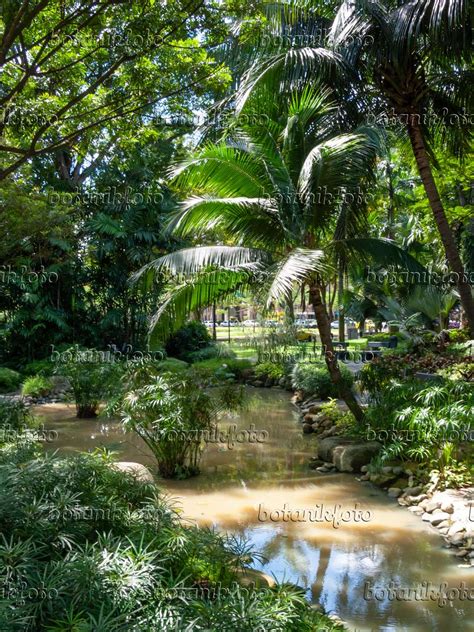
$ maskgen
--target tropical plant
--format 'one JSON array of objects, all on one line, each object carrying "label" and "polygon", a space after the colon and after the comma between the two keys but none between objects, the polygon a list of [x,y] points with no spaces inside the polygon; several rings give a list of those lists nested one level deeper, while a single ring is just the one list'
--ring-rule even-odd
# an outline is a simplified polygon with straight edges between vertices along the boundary
[{"label": "tropical plant", "polygon": [[78,418],[92,418],[97,416],[99,406],[102,401],[116,391],[118,378],[123,374],[124,369],[119,362],[106,361],[104,353],[94,349],[81,349],[77,344],[61,354],[60,359],[56,364],[55,373],[65,378],[69,381],[74,399]]},{"label": "tropical plant", "polygon": [[174,333],[166,342],[166,351],[169,356],[175,357],[184,361],[192,361],[193,355],[189,359],[189,354],[202,351],[204,348],[209,347],[212,341],[207,327],[202,323],[198,321],[190,321]]},{"label": "tropical plant", "polygon": [[221,411],[236,409],[242,402],[242,391],[231,387],[216,388],[209,392],[203,390],[199,380],[191,373],[176,375],[172,374],[156,375],[155,368],[144,365],[124,376],[123,395],[113,403],[112,409],[118,413],[126,429],[135,432],[146,444],[156,459],[159,472],[165,478],[186,478],[199,473],[199,463],[203,449],[205,436],[211,432],[216,424]]},{"label": "tropical plant", "polygon": [[0,499],[0,583],[2,594],[0,602],[0,629],[10,632],[48,630],[57,632],[74,629],[89,632],[159,630],[181,630],[238,629],[246,632],[271,628],[279,632],[339,629],[323,616],[312,612],[303,595],[284,584],[272,590],[255,587],[243,589],[238,582],[239,572],[257,557],[247,544],[236,537],[223,535],[209,529],[182,525],[176,510],[155,487],[115,468],[112,454],[98,452],[65,457],[41,456],[17,468],[15,461],[6,464],[0,455],[0,482],[3,493]]},{"label": "tropical plant", "polygon": [[11,369],[4,367],[0,367],[0,393],[6,393],[15,391],[19,386],[21,382],[21,375],[17,372]]},{"label": "tropical plant", "polygon": [[22,396],[42,397],[46,396],[50,394],[53,387],[53,383],[51,379],[41,375],[37,375],[32,377],[27,378],[23,383],[22,388]]},{"label": "tropical plant", "polygon": [[472,19],[468,0],[449,0],[445,3],[435,1],[413,2],[409,0],[394,3],[389,0],[343,0],[325,37],[314,43],[313,31],[317,20],[325,16],[325,7],[316,11],[311,2],[297,1],[268,4],[269,30],[274,39],[291,30],[292,36],[286,50],[281,45],[274,50],[267,46],[257,49],[255,60],[242,79],[235,100],[239,113],[269,88],[274,93],[297,86],[301,89],[317,80],[332,86],[337,93],[340,117],[350,124],[360,120],[360,112],[372,123],[395,121],[395,125],[406,132],[445,252],[446,258],[456,277],[457,286],[468,320],[472,336],[474,336],[474,297],[451,227],[447,219],[433,172],[436,148],[461,155],[469,149],[472,136],[465,131],[469,121],[467,114],[472,108],[471,74],[472,50],[470,39]]},{"label": "tropical plant", "polygon": [[397,458],[419,461],[441,469],[451,464],[455,459],[457,446],[470,435],[472,424],[472,410],[474,403],[474,389],[471,383],[447,380],[441,383],[428,385],[415,381],[407,382],[393,379],[383,389],[378,399],[369,408],[367,415],[368,428],[377,434],[381,430],[388,430],[388,440],[384,444],[382,458],[386,460]]},{"label": "tropical plant", "polygon": [[[325,365],[322,359],[320,363],[312,362],[300,362],[296,363],[292,371],[292,385],[295,390],[301,390],[307,398],[310,396],[322,399],[327,399],[339,396],[338,390],[332,380],[326,365]],[[343,382],[344,381],[346,388],[350,388],[354,381],[353,375],[347,367],[341,364],[340,369]]]},{"label": "tropical plant", "polygon": [[[452,229],[449,225],[433,172],[437,144],[441,139],[444,151],[451,149],[459,154],[469,150],[470,136],[465,130],[471,97],[469,88],[471,71],[472,50],[469,41],[472,25],[468,3],[464,0],[450,0],[446,3],[432,2],[414,3],[406,0],[395,5],[387,1],[370,2],[347,0],[341,6],[332,26],[329,41],[358,75],[360,88],[376,89],[380,101],[369,100],[373,115],[377,116],[383,108],[391,108],[396,124],[406,131],[418,169],[445,251],[447,261],[457,277],[457,287],[468,319],[471,333],[474,337],[474,300]],[[359,43],[365,39],[365,46]]]},{"label": "tropical plant", "polygon": [[[199,194],[187,199],[172,220],[171,226],[178,235],[201,234],[218,230],[240,245],[199,247],[164,256],[144,267],[134,276],[135,280],[167,272],[175,282],[152,320],[150,344],[158,344],[168,332],[180,326],[189,312],[252,287],[258,287],[267,297],[267,304],[289,300],[295,285],[308,287],[322,343],[328,351],[325,357],[331,377],[356,418],[362,419],[362,410],[341,375],[332,347],[330,321],[323,299],[325,274],[328,268],[330,252],[345,250],[379,256],[387,262],[404,262],[407,266],[419,266],[390,242],[358,238],[365,225],[364,202],[357,195],[347,196],[370,183],[378,143],[367,128],[352,134],[337,134],[328,92],[316,86],[277,99],[267,94],[264,103],[267,120],[265,126],[245,124],[235,126],[222,141],[204,147],[175,170],[176,184]],[[336,190],[345,191],[344,203],[336,195]],[[333,192],[330,197],[321,194],[327,189]]]}]

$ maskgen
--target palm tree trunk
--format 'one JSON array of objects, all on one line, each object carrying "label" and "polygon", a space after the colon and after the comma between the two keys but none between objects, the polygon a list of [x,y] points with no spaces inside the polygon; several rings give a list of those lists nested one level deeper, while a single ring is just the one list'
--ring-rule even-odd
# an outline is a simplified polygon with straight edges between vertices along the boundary
[{"label": "palm tree trunk", "polygon": [[446,257],[451,268],[457,278],[457,287],[461,298],[461,302],[467,317],[471,337],[474,337],[474,300],[471,288],[458,251],[451,228],[448,222],[437,188],[433,175],[422,132],[419,126],[416,122],[411,121],[408,125],[408,132],[422,182],[424,186],[445,251]]},{"label": "palm tree trunk", "polygon": [[338,276],[338,319],[339,341],[344,343],[345,339],[345,323],[343,305],[344,279],[344,275],[343,270],[342,263],[341,261],[339,265]]},{"label": "palm tree trunk", "polygon": [[340,397],[344,400],[350,410],[358,422],[364,421],[364,414],[351,389],[344,384],[332,343],[329,317],[325,306],[322,300],[321,288],[317,283],[311,283],[309,290],[311,303],[313,307],[324,352],[325,359],[328,370],[332,380],[339,390]]}]

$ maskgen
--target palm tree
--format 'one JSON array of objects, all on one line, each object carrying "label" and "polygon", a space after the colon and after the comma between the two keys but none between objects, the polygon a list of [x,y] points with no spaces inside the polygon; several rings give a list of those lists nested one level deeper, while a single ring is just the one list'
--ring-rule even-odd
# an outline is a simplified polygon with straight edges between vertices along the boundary
[{"label": "palm tree", "polygon": [[[262,58],[250,68],[239,89],[236,101],[241,110],[262,84],[272,85],[277,89],[285,83],[312,81],[317,77],[338,84],[344,95],[340,114],[354,118],[354,104],[374,121],[381,112],[393,114],[392,118],[405,130],[444,248],[446,258],[457,279],[457,286],[472,336],[474,336],[474,299],[469,281],[433,175],[435,145],[441,141],[443,149],[463,155],[471,140],[465,113],[471,111],[473,74],[469,64],[472,59],[471,13],[469,0],[370,0],[345,0],[339,8],[326,41],[327,49],[322,48],[318,42],[312,46],[297,47],[298,38],[294,37],[290,50],[271,53],[262,48]],[[302,0],[273,2],[270,8],[272,32],[311,32],[318,7]]]},{"label": "palm tree", "polygon": [[[159,343],[170,329],[179,327],[193,309],[251,287],[258,287],[266,293],[268,303],[289,299],[295,285],[306,284],[315,314],[329,372],[342,397],[358,420],[363,419],[363,413],[352,392],[344,384],[333,349],[328,313],[322,298],[330,253],[339,248],[377,253],[388,263],[403,262],[417,268],[413,259],[407,262],[400,250],[388,241],[356,238],[366,230],[364,202],[354,194],[352,203],[342,203],[333,197],[321,196],[321,192],[334,192],[340,187],[349,192],[368,185],[372,178],[377,148],[376,140],[367,128],[352,134],[333,134],[329,92],[307,87],[303,91],[280,97],[277,103],[273,95],[268,95],[263,109],[267,117],[264,125],[248,124],[236,127],[218,143],[205,146],[177,168],[174,174],[177,185],[199,194],[188,198],[172,220],[171,227],[175,233],[199,237],[213,231],[228,235],[234,245],[206,246],[183,250],[164,256],[141,269],[135,279],[151,274],[167,272],[181,283],[174,285],[155,315],[151,325],[151,344]],[[343,215],[346,241],[334,241],[333,237]]]}]

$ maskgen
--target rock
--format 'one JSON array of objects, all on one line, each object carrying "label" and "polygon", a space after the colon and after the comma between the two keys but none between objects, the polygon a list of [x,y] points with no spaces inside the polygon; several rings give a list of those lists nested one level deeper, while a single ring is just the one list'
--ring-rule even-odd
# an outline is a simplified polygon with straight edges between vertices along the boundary
[{"label": "rock", "polygon": [[253,383],[253,386],[258,387],[263,387],[264,385],[263,381],[259,380],[255,380]]},{"label": "rock", "polygon": [[441,507],[441,510],[449,514],[450,514],[454,513],[454,509],[453,504],[447,501],[443,501],[445,502],[441,502],[440,509]]},{"label": "rock", "polygon": [[402,506],[408,507],[408,504],[405,498],[399,496],[397,500],[399,505]]},{"label": "rock", "polygon": [[367,471],[360,479],[361,481],[365,481],[370,480],[370,475]]},{"label": "rock", "polygon": [[313,432],[313,430],[312,425],[308,423],[304,423],[302,427],[304,435],[305,434],[309,434]]},{"label": "rock", "polygon": [[419,505],[421,502],[427,499],[427,497],[425,494],[421,494],[417,496],[411,496],[407,495],[406,498],[409,502],[411,504]]},{"label": "rock", "polygon": [[321,405],[313,404],[310,407],[308,412],[312,414],[316,414],[321,412]]},{"label": "rock", "polygon": [[439,525],[438,528],[440,532],[442,535],[446,535],[449,529],[448,528],[448,527],[439,528]]},{"label": "rock", "polygon": [[365,465],[361,467],[361,472],[365,473],[368,472],[368,467],[369,466]]},{"label": "rock", "polygon": [[130,473],[140,481],[143,482],[149,482],[153,483],[154,479],[151,473],[146,466],[135,462],[114,462],[114,467],[122,471]]},{"label": "rock", "polygon": [[448,532],[450,525],[450,520],[443,520],[442,522],[437,525],[438,529],[446,529]]},{"label": "rock", "polygon": [[330,471],[327,467],[323,466],[319,466],[321,467],[317,467],[316,470],[317,471],[321,473],[326,473]]},{"label": "rock", "polygon": [[386,466],[382,467],[382,472],[386,474],[390,474],[393,473],[393,468],[389,466]]},{"label": "rock", "polygon": [[370,475],[370,481],[376,485],[379,486],[385,486],[393,481],[396,475],[390,474],[379,473],[375,473]]},{"label": "rock", "polygon": [[459,522],[457,522],[452,525],[451,526],[449,530],[449,536],[453,536],[466,530],[465,525]]},{"label": "rock", "polygon": [[402,491],[402,489],[394,487],[388,489],[388,493],[389,497],[396,498],[401,495]]},{"label": "rock", "polygon": [[327,437],[319,442],[318,451],[318,456],[326,461],[332,461],[339,471],[348,472],[359,471],[363,465],[367,465],[370,461],[382,448],[381,444],[377,442],[361,442],[359,438],[341,437]]},{"label": "rock", "polygon": [[464,557],[468,555],[469,551],[465,549],[461,549],[455,553],[456,557]]},{"label": "rock", "polygon": [[414,487],[408,487],[403,490],[406,495],[415,497],[421,494],[422,490],[422,486],[418,486]]},{"label": "rock", "polygon": [[430,521],[433,526],[437,526],[438,525],[449,518],[449,514],[445,513],[440,510],[436,510],[431,516],[431,520]]},{"label": "rock", "polygon": [[424,513],[424,510],[421,508],[417,506],[412,506],[408,508],[408,510],[417,515],[420,515]]},{"label": "rock", "polygon": [[426,503],[425,507],[425,511],[429,513],[431,513],[435,510],[440,508],[441,506],[441,501],[430,500]]},{"label": "rock", "polygon": [[422,514],[422,520],[426,522],[430,522],[431,520],[431,514],[430,514],[426,512]]},{"label": "rock", "polygon": [[306,414],[305,414],[303,418],[305,422],[312,423],[312,424],[316,423],[320,423],[318,422],[321,421],[320,415],[316,415],[308,413]]},{"label": "rock", "polygon": [[393,470],[394,474],[399,475],[403,473],[403,468],[399,466],[395,466],[397,467],[393,467]]},{"label": "rock", "polygon": [[456,533],[455,535],[451,536],[450,536],[448,531],[448,536],[449,542],[455,546],[459,546],[463,543],[464,539],[464,534],[460,533]]}]

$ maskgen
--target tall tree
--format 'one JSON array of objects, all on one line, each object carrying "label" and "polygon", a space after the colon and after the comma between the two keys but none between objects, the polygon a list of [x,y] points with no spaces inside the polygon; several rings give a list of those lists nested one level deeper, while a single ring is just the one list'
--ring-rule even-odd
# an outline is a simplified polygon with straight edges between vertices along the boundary
[{"label": "tall tree", "polygon": [[[270,93],[261,105],[266,117],[264,125],[239,124],[219,143],[207,145],[178,168],[176,175],[178,184],[195,195],[187,199],[171,224],[176,234],[200,236],[218,228],[231,237],[234,246],[211,246],[182,250],[154,261],[139,272],[136,278],[167,272],[174,282],[152,321],[151,343],[156,344],[171,330],[180,326],[192,310],[250,287],[259,287],[267,296],[267,304],[287,299],[296,285],[307,284],[315,314],[329,372],[341,395],[357,419],[363,419],[363,413],[351,390],[344,384],[332,344],[330,320],[322,297],[329,258],[323,249],[335,249],[333,238],[342,207],[335,193],[342,186],[346,194],[369,184],[374,165],[377,145],[372,137],[363,130],[356,134],[334,134],[328,94],[314,87],[276,99]],[[365,229],[365,204],[354,195],[355,202],[345,208],[346,238],[345,247],[377,253],[388,259],[401,256],[400,251],[388,241],[356,239]]]}]

